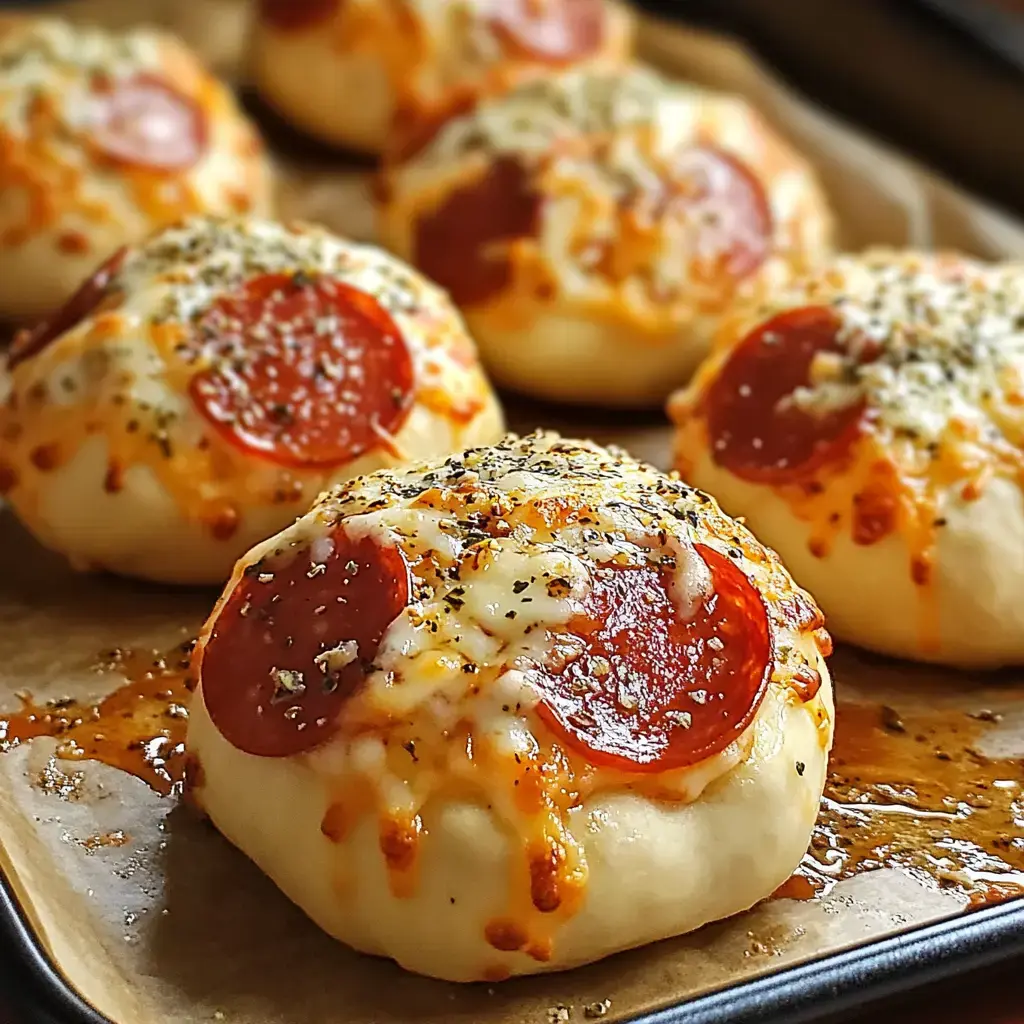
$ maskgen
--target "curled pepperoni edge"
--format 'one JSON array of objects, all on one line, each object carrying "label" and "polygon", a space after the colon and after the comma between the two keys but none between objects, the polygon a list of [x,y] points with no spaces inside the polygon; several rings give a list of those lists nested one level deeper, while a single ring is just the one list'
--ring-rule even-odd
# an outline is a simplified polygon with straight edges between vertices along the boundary
[{"label": "curled pepperoni edge", "polygon": [[111,291],[111,284],[121,269],[127,254],[127,247],[122,246],[93,272],[55,313],[32,328],[21,332],[15,338],[7,355],[7,366],[9,370],[38,354],[60,337],[74,328],[99,307]]},{"label": "curled pepperoni edge", "polygon": [[[295,552],[288,566],[268,573],[273,579],[264,580],[265,560],[250,564],[222,599],[207,622],[193,659],[193,672],[200,683],[203,701],[213,725],[227,742],[244,753],[261,757],[290,757],[310,751],[331,739],[342,726],[341,715],[345,704],[366,680],[366,669],[375,658],[385,632],[409,602],[413,582],[402,548],[392,544],[380,544],[370,536],[353,539],[341,524],[332,531],[334,546],[323,574],[314,570],[309,547]],[[270,654],[269,663],[254,666],[255,677],[242,666],[246,656],[260,651],[259,637],[248,637],[256,624],[269,621],[264,615],[298,617],[298,626],[312,622],[321,603],[329,608],[332,598],[340,608],[356,607],[356,615],[372,615],[372,622],[357,625],[338,623],[329,642],[353,639],[360,629],[369,635],[359,638],[358,659],[332,675],[335,688],[307,691],[295,698],[275,699],[274,672],[278,667],[300,672],[311,681],[326,677],[313,660],[329,643],[308,640],[290,621],[281,625],[281,646]],[[376,571],[371,589],[358,602],[340,601],[345,583],[338,587],[338,573],[351,573],[347,580],[363,583]],[[275,601],[282,580],[307,588],[307,598]],[[286,714],[290,706],[301,709],[293,719]],[[241,643],[231,628],[246,630]],[[278,628],[278,621],[271,621],[266,630]],[[294,653],[299,644],[308,645],[308,649]],[[289,663],[275,667],[277,660]]]},{"label": "curled pepperoni edge", "polygon": [[647,761],[640,761],[592,747],[580,736],[579,731],[566,721],[548,699],[543,698],[537,707],[539,717],[569,748],[596,765],[634,774],[653,774],[693,766],[719,753],[741,736],[754,720],[767,691],[775,661],[774,640],[770,620],[762,596],[747,576],[728,558],[706,545],[698,544],[694,548],[711,569],[717,592],[721,593],[720,576],[728,577],[729,587],[738,587],[748,611],[756,608],[757,630],[763,644],[763,665],[756,678],[747,709],[740,718],[726,726],[716,739],[682,756],[673,756],[669,753]]}]

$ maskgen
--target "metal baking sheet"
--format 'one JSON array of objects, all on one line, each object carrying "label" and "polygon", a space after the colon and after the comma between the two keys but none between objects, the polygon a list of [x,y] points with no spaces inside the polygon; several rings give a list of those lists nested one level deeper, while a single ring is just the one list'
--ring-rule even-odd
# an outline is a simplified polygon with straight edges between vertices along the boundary
[{"label": "metal baking sheet", "polygon": [[[1019,899],[970,911],[971,900],[1011,897],[1019,880],[1018,847],[999,857],[958,817],[953,825],[981,854],[931,870],[936,851],[920,822],[899,832],[873,872],[870,842],[842,848],[842,809],[858,799],[841,741],[829,799],[793,897],[768,900],[746,915],[576,971],[496,985],[450,986],[405,974],[390,964],[355,955],[323,936],[234,850],[143,782],[98,763],[57,759],[56,741],[43,737],[0,755],[0,922],[34,978],[45,1012],[60,1020],[137,1024],[151,1020],[180,1024],[226,1019],[239,1024],[284,1024],[313,1018],[329,1024],[388,1024],[401,1021],[510,1024],[586,1019],[587,1008],[610,1001],[604,1019],[666,1022],[804,1021],[1020,952],[1024,938],[1024,903]],[[737,45],[668,24],[645,20],[640,30],[643,55],[670,73],[745,94],[817,164],[838,211],[843,244],[853,249],[873,242],[954,247],[989,257],[1024,256],[1023,228],[793,96]],[[6,564],[0,594],[0,710],[16,708],[15,693],[28,690],[36,702],[71,695],[86,704],[135,676],[139,655],[169,649],[192,634],[213,600],[211,592],[175,591],[74,575],[28,540],[9,515],[0,514],[0,547]],[[972,677],[915,668],[840,650],[834,664],[844,722],[857,725],[879,750],[896,752],[915,740],[872,717],[894,707],[906,722],[947,730],[954,715],[991,771],[1022,779],[1024,684],[1015,676]],[[373,237],[365,169],[270,125],[282,172],[284,209],[360,238]],[[174,26],[226,74],[236,70],[244,15],[241,0],[204,0],[204,4],[84,0],[70,5],[76,14],[120,24],[145,16]],[[618,443],[662,466],[669,460],[668,430],[662,419],[561,412],[548,405],[510,403],[511,419],[524,430],[541,424]],[[923,746],[912,771],[925,777],[941,751]]]}]

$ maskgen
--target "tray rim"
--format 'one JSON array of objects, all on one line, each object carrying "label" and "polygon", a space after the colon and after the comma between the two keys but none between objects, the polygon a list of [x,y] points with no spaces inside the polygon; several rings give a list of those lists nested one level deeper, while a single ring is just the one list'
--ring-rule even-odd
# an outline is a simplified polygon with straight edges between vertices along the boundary
[{"label": "tray rim", "polygon": [[[774,970],[749,980],[741,980],[678,1003],[628,1018],[629,1024],[743,1024],[757,1020],[761,1024],[806,1024],[845,1016],[848,1012],[916,991],[926,985],[988,968],[1024,953],[1024,895],[892,933],[882,938]],[[0,940],[16,958],[32,989],[26,1024],[139,1024],[131,1021],[114,1021],[84,999],[56,967],[26,916],[4,871],[0,868]]]}]

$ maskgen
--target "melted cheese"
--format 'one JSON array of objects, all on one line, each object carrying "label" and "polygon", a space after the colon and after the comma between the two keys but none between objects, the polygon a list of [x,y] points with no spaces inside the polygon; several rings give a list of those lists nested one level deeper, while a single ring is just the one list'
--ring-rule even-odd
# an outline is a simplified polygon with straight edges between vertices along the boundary
[{"label": "melted cheese", "polygon": [[[320,230],[252,220],[197,219],[167,230],[129,252],[112,279],[102,308],[13,371],[11,396],[0,412],[0,430],[12,439],[2,458],[12,503],[30,526],[52,545],[89,564],[123,569],[114,530],[100,526],[104,517],[136,519],[153,500],[193,535],[197,549],[174,566],[174,533],[157,546],[158,574],[218,581],[243,549],[295,516],[320,490],[338,479],[476,440],[489,440],[500,431],[500,414],[458,316],[440,291],[377,249],[349,244]],[[327,275],[374,296],[393,318],[413,359],[416,389],[412,408],[395,438],[382,435],[380,445],[347,465],[328,469],[281,467],[240,449],[222,438],[192,404],[188,385],[202,366],[189,358],[188,334],[219,297],[235,292],[247,278],[264,273]],[[84,514],[91,493],[100,500],[96,521],[82,534],[72,524]],[[72,479],[79,507],[73,515],[64,506]],[[131,571],[146,575],[147,558],[133,554]],[[125,533],[141,539],[146,531],[134,522]]]},{"label": "melted cheese", "polygon": [[[667,201],[675,185],[692,192],[686,156],[689,147],[709,143],[726,147],[747,160],[754,174],[765,184],[781,250],[786,248],[786,236],[816,188],[808,170],[780,144],[769,138],[753,113],[740,101],[662,79],[653,72],[638,67],[625,72],[585,68],[529,82],[504,97],[481,104],[470,114],[453,120],[413,162],[414,171],[398,174],[397,188],[402,189],[402,177],[443,180],[450,189],[455,178],[471,176],[481,161],[510,156],[531,169],[534,186],[546,200],[537,250],[523,245],[515,255],[528,263],[539,259],[566,299],[592,303],[602,289],[606,301],[617,300],[656,337],[680,317],[680,306],[717,305],[735,292],[735,283],[717,267],[724,240],[743,239],[746,223],[737,237],[731,204],[711,201],[697,213],[685,203]],[[772,193],[777,175],[802,175],[803,189]],[[709,187],[722,184],[712,176]]]},{"label": "melted cheese", "polygon": [[860,258],[840,258],[821,278],[781,292],[766,309],[785,309],[807,301],[834,307],[840,318],[843,356],[833,356],[829,368],[818,366],[817,381],[793,394],[798,403],[808,408],[824,408],[865,400],[877,417],[877,428],[892,438],[905,438],[916,447],[928,448],[957,433],[969,432],[981,442],[1017,444],[1024,439],[1024,417],[1018,412],[1024,392],[1024,264],[988,265],[965,259],[879,252]]},{"label": "melted cheese", "polygon": [[[403,550],[415,578],[413,601],[387,629],[366,683],[347,705],[342,733],[305,757],[314,770],[331,778],[336,793],[372,791],[377,814],[399,822],[417,814],[441,786],[477,792],[520,834],[553,836],[572,853],[562,867],[575,879],[587,866],[563,819],[565,793],[586,794],[619,787],[657,793],[660,799],[691,801],[750,752],[751,728],[703,764],[646,777],[593,766],[552,739],[533,713],[541,692],[534,676],[544,669],[557,671],[584,649],[566,627],[583,606],[601,564],[670,566],[678,599],[677,615],[687,617],[710,596],[711,576],[693,546],[696,541],[727,547],[764,590],[777,636],[774,685],[799,687],[807,665],[800,635],[821,626],[810,607],[801,621],[786,604],[795,591],[776,562],[741,528],[725,519],[705,496],[621,455],[545,433],[425,465],[374,474],[324,494],[308,515],[251,553],[235,571],[272,574],[293,557],[324,557],[339,524],[353,537],[371,535]],[[536,796],[523,804],[526,782]],[[326,638],[343,646],[348,637]]]},{"label": "melted cheese", "polygon": [[[480,180],[499,159],[510,159],[527,169],[529,189],[541,198],[536,236],[495,241],[489,251],[508,261],[512,272],[504,291],[466,310],[468,322],[496,376],[512,385],[549,396],[630,402],[636,393],[661,397],[685,379],[706,348],[725,311],[735,302],[765,296],[823,257],[830,244],[831,220],[812,170],[763,124],[756,112],[741,100],[668,81],[643,68],[619,69],[578,68],[524,84],[451,120],[419,154],[386,174],[387,195],[380,226],[388,247],[411,260],[415,255],[417,222],[437,210],[451,194]],[[693,159],[696,147],[719,150],[743,163],[763,191],[770,221],[767,238],[725,198],[710,192],[695,200],[695,191],[722,186],[723,165]],[[737,279],[724,255],[751,242],[768,254],[754,271]],[[619,356],[624,346],[631,351],[626,365]]]},{"label": "melted cheese", "polygon": [[[751,489],[722,479],[728,470],[707,467],[708,440],[702,398],[732,351],[754,328],[787,310],[824,305],[838,316],[840,352],[820,354],[811,364],[808,382],[779,400],[780,410],[792,405],[817,417],[851,405],[864,404],[859,436],[850,448],[800,481],[772,486],[784,508],[801,523],[802,542],[770,534],[767,539],[794,562],[794,543],[803,543],[815,560],[827,562],[835,549],[855,562],[868,560],[867,548],[889,549],[894,572],[901,577],[889,590],[905,594],[898,616],[907,624],[890,639],[872,640],[872,630],[819,583],[814,588],[830,615],[858,625],[837,631],[868,645],[929,658],[965,658],[989,658],[970,641],[960,642],[951,603],[963,599],[949,590],[952,576],[962,574],[942,554],[946,525],[979,500],[996,477],[1018,486],[1024,481],[1024,271],[1022,264],[988,264],[958,256],[876,250],[863,255],[838,257],[819,272],[800,278],[762,303],[739,310],[722,331],[719,345],[687,390],[673,400],[671,412],[680,425],[677,446],[679,468],[729,501],[762,530],[760,514],[780,520],[749,493],[738,506],[732,492]],[[1001,658],[1008,644],[999,628],[992,631],[992,657]],[[992,515],[1001,520],[1018,514],[1008,507]],[[813,566],[802,577],[812,582],[818,575]],[[973,546],[997,543],[978,535]],[[1002,488],[996,506],[1006,503]]]},{"label": "melted cheese", "polygon": [[[25,19],[13,22],[0,22],[0,66],[3,82],[0,93],[7,101],[0,109],[0,122],[5,130],[27,138],[31,129],[29,107],[39,96],[52,94],[58,78],[88,83],[98,78],[125,81],[144,72],[161,71],[163,36],[144,29],[120,35],[89,25],[77,26],[55,19]],[[66,126],[74,130],[91,127],[91,94],[83,88],[63,97]]]},{"label": "melted cheese", "polygon": [[[619,839],[622,803],[649,815],[647,828],[623,824],[630,848],[660,848],[655,820],[716,802],[735,785],[746,797],[777,775],[815,787],[831,737],[831,706],[820,651],[828,649],[819,614],[770,553],[700,493],[617,452],[541,433],[434,462],[373,474],[326,493],[307,515],[242,559],[208,628],[243,575],[272,577],[291,558],[327,558],[337,529],[401,547],[413,575],[412,600],[386,630],[367,679],[345,703],[340,730],[318,748],[289,758],[255,758],[230,748],[204,711],[201,637],[197,702],[190,720],[189,748],[204,768],[196,797],[230,838],[244,848],[322,924],[359,948],[387,953],[416,969],[460,979],[500,977],[579,962],[648,937],[708,920],[704,908],[666,915],[676,924],[638,925],[628,894],[651,877],[644,869],[616,878],[624,897],[606,920],[622,926],[596,930],[586,910],[607,905],[609,852]],[[584,603],[603,562],[674,564],[677,590],[686,604],[707,599],[709,582],[696,542],[730,553],[766,600],[775,657],[768,694],[752,725],[722,751],[691,767],[637,774],[592,763],[582,753],[567,749],[538,716],[539,670],[557,670],[579,652],[579,640],[564,628]],[[418,958],[400,936],[442,892],[443,906],[456,905],[458,920],[437,952]],[[278,853],[267,822],[295,798],[304,820],[290,826],[289,850],[304,850],[301,872]],[[813,820],[815,804],[800,797],[765,813]],[[778,724],[790,716],[802,751],[795,775],[785,752],[793,738]],[[468,900],[447,880],[454,871],[481,880]],[[361,895],[376,890],[381,864],[386,877],[386,901],[370,907]],[[269,802],[256,813],[236,794],[256,791]],[[824,681],[820,695],[803,690],[810,677]],[[366,913],[387,926],[362,925]],[[714,863],[714,843],[699,856]],[[439,865],[438,848],[456,859]],[[725,843],[728,822],[716,816]],[[695,862],[680,853],[689,873]]]},{"label": "melted cheese", "polygon": [[[473,94],[499,91],[548,70],[542,61],[533,60],[509,46],[492,20],[493,0],[401,0],[384,4],[371,0],[350,0],[338,6],[333,17],[302,29],[281,31],[265,21],[258,22],[252,43],[256,82],[269,100],[315,134],[362,149],[381,150],[389,144],[397,117],[413,123],[438,117],[450,102],[464,100]],[[606,28],[601,46],[583,59],[587,62],[618,62],[628,58],[633,43],[629,16],[615,4],[606,6]],[[325,93],[361,95],[361,104],[324,104],[319,100]]]},{"label": "melted cheese", "polygon": [[[37,316],[55,309],[97,262],[124,243],[143,239],[155,228],[194,214],[268,213],[271,201],[270,171],[258,136],[227,88],[207,73],[194,56],[172,37],[142,29],[118,34],[52,19],[17,16],[0,19],[0,252],[0,313],[11,316]],[[134,78],[165,83],[196,109],[203,123],[202,151],[193,165],[174,171],[112,160],[96,145],[92,134],[98,127],[98,91]],[[145,123],[150,133],[194,127],[176,107]]]}]

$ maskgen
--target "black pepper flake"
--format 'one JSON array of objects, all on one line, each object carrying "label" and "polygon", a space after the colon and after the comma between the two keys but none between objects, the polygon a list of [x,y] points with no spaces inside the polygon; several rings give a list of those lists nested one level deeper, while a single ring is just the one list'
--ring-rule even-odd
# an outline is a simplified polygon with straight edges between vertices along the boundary
[{"label": "black pepper flake", "polygon": [[795,764],[796,771],[798,775],[802,777],[804,775],[806,767],[805,763],[801,761],[797,761]]},{"label": "black pepper flake", "polygon": [[517,616],[517,612],[514,610],[510,610],[505,614],[505,618],[511,620],[515,619]]},{"label": "black pepper flake", "polygon": [[516,580],[513,585],[513,592],[518,595],[522,593],[530,585],[528,581],[522,580]]},{"label": "black pepper flake", "polygon": [[402,744],[404,750],[408,752],[414,762],[418,762],[419,759],[416,753],[415,741],[410,740]]}]

